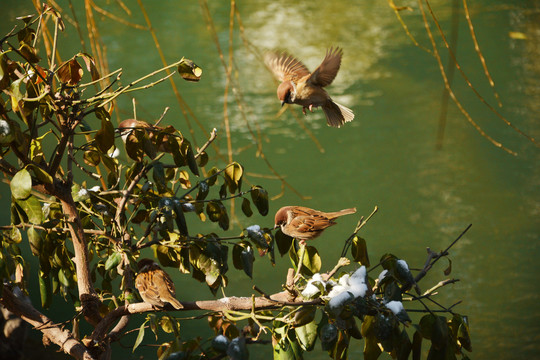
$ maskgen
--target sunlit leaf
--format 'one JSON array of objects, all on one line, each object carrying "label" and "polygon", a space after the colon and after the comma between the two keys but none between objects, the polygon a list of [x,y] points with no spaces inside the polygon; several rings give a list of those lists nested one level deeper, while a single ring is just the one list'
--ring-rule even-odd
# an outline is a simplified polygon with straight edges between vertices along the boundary
[{"label": "sunlit leaf", "polygon": [[114,252],[114,253],[110,255],[107,259],[105,263],[105,270],[108,271],[112,269],[117,267],[120,262],[122,258],[122,254],[118,252]]},{"label": "sunlit leaf", "polygon": [[227,166],[224,172],[224,176],[228,185],[229,191],[230,193],[234,193],[237,189],[239,190],[241,185],[241,181],[243,176],[243,167],[239,164],[237,162],[233,162]]},{"label": "sunlit leaf", "polygon": [[369,259],[366,242],[363,238],[359,238],[358,236],[355,236],[352,241],[351,251],[352,255],[354,261],[359,263],[369,268],[370,264]]},{"label": "sunlit leaf", "polygon": [[145,332],[145,330],[146,322],[142,323],[139,329],[138,334],[133,347],[132,352],[136,351],[135,350],[141,343],[144,338]]},{"label": "sunlit leaf", "polygon": [[29,164],[27,167],[28,170],[32,171],[36,179],[43,183],[50,184],[54,183],[53,182],[53,177],[47,172],[45,170],[34,164]]},{"label": "sunlit leaf", "polygon": [[41,60],[39,56],[36,54],[38,53],[36,49],[32,47],[29,44],[23,43],[19,49],[19,50],[23,57],[30,63],[37,63]]},{"label": "sunlit leaf", "polygon": [[12,82],[9,88],[10,95],[11,99],[11,103],[13,111],[16,112],[20,110],[19,102],[24,98],[22,97],[24,97],[19,88],[20,84],[23,79],[19,79],[17,80]]},{"label": "sunlit leaf", "polygon": [[32,188],[32,181],[30,173],[25,169],[23,168],[14,175],[10,183],[11,193],[12,191],[12,196],[16,199],[24,199],[30,196]]},{"label": "sunlit leaf", "polygon": [[85,53],[79,53],[78,56],[80,56],[84,61],[87,69],[90,73],[91,75],[92,81],[98,80],[100,77],[99,72],[95,63],[95,61],[92,56],[89,55]]},{"label": "sunlit leaf", "polygon": [[220,170],[215,167],[213,167],[208,171],[206,183],[207,182],[209,186],[213,186],[217,181],[218,177],[217,174],[219,171]]},{"label": "sunlit leaf", "polygon": [[93,150],[86,150],[83,155],[83,159],[86,164],[90,166],[96,166],[100,164],[101,158],[100,154],[97,151]]},{"label": "sunlit leaf", "polygon": [[76,59],[71,59],[61,64],[57,71],[57,74],[61,82],[65,83],[69,85],[75,85],[79,83],[83,75],[83,70],[79,63],[78,63]]},{"label": "sunlit leaf", "polygon": [[299,343],[303,350],[307,351],[311,351],[314,347],[316,342],[317,336],[317,324],[313,321],[303,326],[296,327],[295,330]]},{"label": "sunlit leaf", "polygon": [[178,71],[180,75],[184,79],[188,81],[197,82],[199,81],[202,75],[202,69],[198,66],[191,60],[187,59],[183,59],[183,60],[178,67]]}]

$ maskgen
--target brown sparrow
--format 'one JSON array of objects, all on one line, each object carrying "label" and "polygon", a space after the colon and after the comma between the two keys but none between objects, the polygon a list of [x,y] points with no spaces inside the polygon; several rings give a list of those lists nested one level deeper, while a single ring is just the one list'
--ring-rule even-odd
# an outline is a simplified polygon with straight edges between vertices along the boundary
[{"label": "brown sparrow", "polygon": [[151,259],[144,258],[138,262],[139,272],[135,280],[135,285],[141,296],[143,301],[157,307],[164,307],[167,303],[171,304],[174,308],[179,309],[183,308],[183,305],[176,299],[174,283],[166,272],[162,270],[156,262]]},{"label": "brown sparrow", "polygon": [[300,240],[300,244],[304,245],[306,240],[310,240],[318,237],[327,227],[337,224],[334,220],[341,216],[354,213],[356,212],[356,208],[345,209],[340,211],[327,213],[300,206],[287,206],[277,210],[275,217],[275,228],[281,227],[282,232],[287,235]]},{"label": "brown sparrow", "polygon": [[312,111],[313,107],[317,107],[321,106],[325,114],[329,126],[340,128],[346,122],[352,121],[354,117],[352,110],[334,102],[323,88],[332,83],[340,67],[343,50],[337,47],[327,50],[325,58],[313,73],[310,73],[306,66],[301,62],[289,54],[285,53],[276,53],[270,52],[265,55],[265,63],[279,80],[283,82],[277,88],[277,95],[283,106],[285,103],[292,104],[297,104],[303,106],[303,113],[306,114],[306,108]]}]

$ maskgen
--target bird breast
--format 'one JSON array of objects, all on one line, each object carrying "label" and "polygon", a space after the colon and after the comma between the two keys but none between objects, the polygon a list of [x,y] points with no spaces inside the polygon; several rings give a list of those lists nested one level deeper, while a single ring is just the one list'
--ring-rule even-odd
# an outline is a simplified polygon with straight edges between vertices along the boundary
[{"label": "bird breast", "polygon": [[310,105],[316,107],[324,105],[330,97],[324,89],[318,86],[314,86],[310,84],[304,79],[303,79],[297,84],[296,95],[294,102],[295,103],[306,107]]}]

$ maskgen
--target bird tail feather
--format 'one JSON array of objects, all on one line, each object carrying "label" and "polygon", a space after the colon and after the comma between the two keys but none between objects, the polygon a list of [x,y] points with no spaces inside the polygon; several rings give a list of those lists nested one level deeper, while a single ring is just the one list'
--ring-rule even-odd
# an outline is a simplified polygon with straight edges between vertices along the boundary
[{"label": "bird tail feather", "polygon": [[349,208],[347,209],[343,209],[343,210],[331,213],[327,213],[327,216],[332,220],[338,217],[350,214],[356,213],[356,208]]},{"label": "bird tail feather", "polygon": [[322,108],[325,113],[328,125],[337,128],[341,127],[344,123],[352,121],[354,118],[354,114],[351,109],[350,109],[331,100],[329,100]]}]

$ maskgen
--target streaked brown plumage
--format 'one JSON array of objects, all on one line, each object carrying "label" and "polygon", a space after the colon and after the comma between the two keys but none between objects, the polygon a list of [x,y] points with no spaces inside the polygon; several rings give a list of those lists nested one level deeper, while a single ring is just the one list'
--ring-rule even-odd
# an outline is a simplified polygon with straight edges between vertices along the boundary
[{"label": "streaked brown plumage", "polygon": [[304,114],[307,107],[311,112],[313,107],[322,107],[326,117],[328,126],[340,128],[345,122],[349,122],[354,119],[354,115],[352,111],[344,106],[335,103],[323,87],[330,85],[336,76],[340,67],[343,51],[339,47],[327,49],[325,58],[313,73],[310,73],[306,66],[301,62],[289,54],[270,52],[265,55],[265,63],[282,83],[278,86],[277,95],[283,106],[285,103],[302,105]]},{"label": "streaked brown plumage", "polygon": [[286,206],[278,210],[275,215],[275,228],[280,227],[283,233],[299,240],[301,244],[305,244],[305,241],[313,239],[319,236],[328,227],[337,224],[334,220],[341,216],[354,213],[356,212],[356,208],[350,208],[335,212],[324,212],[300,206]]},{"label": "streaked brown plumage", "polygon": [[171,304],[174,308],[179,309],[183,308],[183,305],[176,299],[174,283],[166,272],[162,270],[156,262],[151,259],[145,259],[138,261],[139,273],[135,280],[135,285],[141,296],[143,301],[157,307],[164,307],[167,303]]}]

